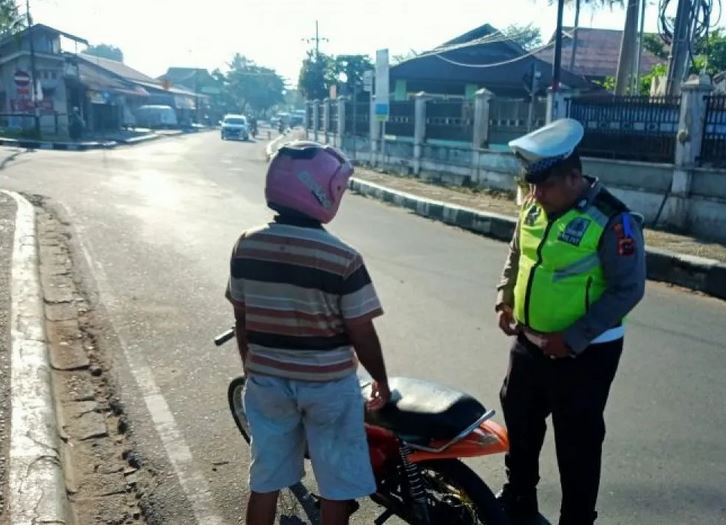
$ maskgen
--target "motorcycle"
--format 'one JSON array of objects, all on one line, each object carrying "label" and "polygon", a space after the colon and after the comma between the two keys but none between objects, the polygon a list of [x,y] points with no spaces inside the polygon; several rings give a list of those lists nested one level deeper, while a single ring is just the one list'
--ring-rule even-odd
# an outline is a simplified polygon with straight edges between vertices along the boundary
[{"label": "motorcycle", "polygon": [[[506,452],[509,446],[506,430],[492,420],[495,410],[488,410],[476,399],[462,392],[425,380],[393,376],[388,380],[392,395],[388,404],[379,411],[367,411],[365,425],[377,490],[369,499],[383,508],[374,525],[381,525],[394,515],[410,525],[506,525],[508,521],[489,487],[475,472],[462,462],[460,458],[470,458]],[[235,422],[245,442],[250,443],[250,433],[242,401],[242,395],[246,378],[242,375],[232,380],[228,388],[228,402]],[[310,493],[301,482],[289,488],[301,503],[312,522],[316,523],[317,497]],[[233,328],[214,338],[215,345],[220,346],[235,337]],[[364,397],[369,397],[371,382],[361,378],[361,392]],[[359,507],[354,502],[351,514]]]}]

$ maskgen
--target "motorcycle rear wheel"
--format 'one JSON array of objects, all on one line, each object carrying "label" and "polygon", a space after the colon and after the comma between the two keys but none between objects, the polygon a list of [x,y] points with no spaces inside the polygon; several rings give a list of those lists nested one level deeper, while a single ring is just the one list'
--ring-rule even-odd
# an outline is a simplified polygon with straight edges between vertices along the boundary
[{"label": "motorcycle rear wheel", "polygon": [[418,464],[424,484],[429,503],[429,512],[432,524],[443,523],[461,525],[507,525],[509,522],[491,490],[483,480],[471,469],[461,461],[452,459],[422,462]]}]

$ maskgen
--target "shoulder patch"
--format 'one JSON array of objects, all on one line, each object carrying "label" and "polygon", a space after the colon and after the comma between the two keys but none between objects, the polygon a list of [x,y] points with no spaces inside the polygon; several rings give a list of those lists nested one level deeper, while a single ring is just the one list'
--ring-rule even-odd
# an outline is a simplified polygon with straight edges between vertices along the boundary
[{"label": "shoulder patch", "polygon": [[606,189],[602,188],[598,193],[593,201],[593,205],[609,218],[611,218],[617,214],[629,211],[628,207],[621,201]]}]

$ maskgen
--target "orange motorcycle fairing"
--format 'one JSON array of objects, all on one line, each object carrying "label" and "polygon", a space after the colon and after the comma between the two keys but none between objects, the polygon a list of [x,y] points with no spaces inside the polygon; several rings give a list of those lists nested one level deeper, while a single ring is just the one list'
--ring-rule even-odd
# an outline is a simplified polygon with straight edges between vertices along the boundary
[{"label": "orange motorcycle fairing", "polygon": [[[413,447],[413,452],[408,456],[408,460],[414,463],[431,460],[450,459],[469,457],[475,457],[507,452],[509,445],[506,429],[494,421],[487,420],[465,437],[440,452],[425,451]],[[431,442],[428,448],[434,449],[445,446],[446,441],[441,440]]]}]

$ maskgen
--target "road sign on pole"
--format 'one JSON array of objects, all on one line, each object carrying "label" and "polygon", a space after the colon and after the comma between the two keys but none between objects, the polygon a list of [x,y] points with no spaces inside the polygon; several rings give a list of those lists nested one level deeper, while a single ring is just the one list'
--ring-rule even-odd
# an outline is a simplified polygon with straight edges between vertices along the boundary
[{"label": "road sign on pole", "polygon": [[17,70],[14,75],[14,79],[16,86],[21,87],[25,87],[29,85],[31,80],[29,73],[21,70]]},{"label": "road sign on pole", "polygon": [[389,56],[388,49],[381,49],[376,52],[375,98],[375,116],[377,120],[383,122],[387,121],[390,113],[389,100]]}]

